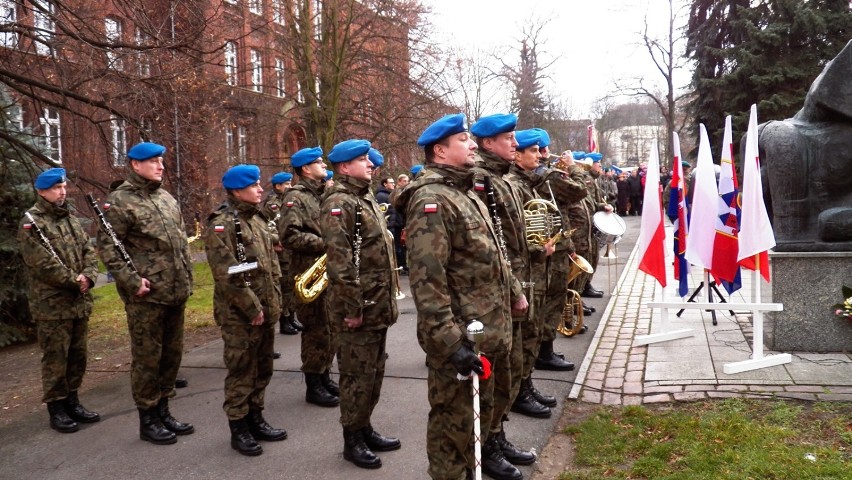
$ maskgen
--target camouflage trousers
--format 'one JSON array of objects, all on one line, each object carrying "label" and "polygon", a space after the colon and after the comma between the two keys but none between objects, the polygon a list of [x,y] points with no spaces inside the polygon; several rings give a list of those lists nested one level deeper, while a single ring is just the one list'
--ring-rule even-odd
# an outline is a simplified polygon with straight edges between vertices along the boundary
[{"label": "camouflage trousers", "polygon": [[338,365],[340,372],[339,384],[340,394],[340,422],[347,430],[357,430],[369,426],[372,414],[379,400],[385,372],[387,331],[386,329],[363,331],[344,331],[339,333]]},{"label": "camouflage trousers", "polygon": [[155,407],[161,399],[175,396],[174,385],[180,365],[183,351],[184,319],[185,303],[174,306],[150,303],[127,303],[125,306],[131,343],[131,383],[133,397],[137,407],[141,409],[149,409]]},{"label": "camouflage trousers", "polygon": [[481,412],[483,437],[486,438],[488,432],[497,432],[501,430],[503,417],[508,414],[512,401],[517,394],[520,384],[520,378],[515,379],[516,373],[513,366],[522,361],[522,350],[515,347],[521,343],[520,332],[516,332],[514,326],[518,323],[513,321],[513,334],[511,347],[502,347],[494,351],[483,351],[482,354],[488,358],[492,365],[492,375],[491,379],[494,383],[492,397],[490,401],[492,405],[487,407],[481,400]]},{"label": "camouflage trousers", "polygon": [[568,299],[567,292],[568,284],[567,277],[570,270],[570,250],[557,250],[550,258],[548,286],[541,310],[542,322],[541,339],[543,343],[555,340],[556,336],[556,329],[560,324],[564,306]]},{"label": "camouflage trousers", "polygon": [[[431,478],[437,480],[465,480],[465,468],[474,468],[472,381],[459,381],[454,367],[448,362],[440,368],[429,367],[427,383],[430,408],[427,426],[427,455],[429,462],[428,472]],[[480,424],[483,444],[487,437],[493,417],[502,418],[502,414],[496,408],[496,396],[502,396],[504,405],[508,394],[508,388],[504,393],[496,392],[498,378],[504,386],[508,386],[508,351],[504,348],[494,352],[482,352],[492,363],[492,376],[487,380],[480,379]]]},{"label": "camouflage trousers", "polygon": [[[545,289],[535,291],[532,303],[535,308],[531,307],[534,313],[524,322],[520,322],[521,335],[522,361],[520,367],[520,378],[523,379],[528,378],[532,373],[536,359],[537,359],[541,343],[543,326],[542,307],[545,296]],[[513,391],[517,396],[517,392],[513,385]],[[520,389],[520,379],[517,388]],[[517,375],[513,373],[513,378]]]},{"label": "camouflage trousers", "polygon": [[588,274],[584,273],[579,275],[573,283],[571,288],[581,293],[597,271],[599,257],[600,255],[600,246],[596,237],[592,235],[589,252],[577,253],[581,255],[590,263],[595,272]]},{"label": "camouflage trousers", "polygon": [[282,297],[280,302],[282,315],[285,316],[295,312],[297,301],[294,296],[294,278],[289,271],[289,266],[282,263],[280,263],[282,274],[280,278],[281,295]]},{"label": "camouflage trousers", "polygon": [[224,382],[225,396],[223,408],[229,420],[238,420],[245,417],[252,410],[263,410],[264,404],[265,390],[269,383],[273,373],[273,346],[275,334],[275,322],[267,322],[259,326],[253,326],[238,318],[227,318],[220,327],[224,345],[223,359],[228,371]]},{"label": "camouflage trousers", "polygon": [[313,374],[322,374],[331,367],[337,348],[336,330],[332,328],[327,316],[326,301],[327,294],[323,293],[320,297],[307,304],[299,304],[297,308],[297,316],[300,322],[304,325],[304,329],[301,333],[301,350],[302,372]]},{"label": "camouflage trousers", "polygon": [[70,393],[78,390],[82,382],[87,363],[87,346],[88,318],[82,318],[59,320],[37,320],[37,331],[39,345],[42,353],[41,364],[43,391],[42,401],[46,403],[64,399]]}]

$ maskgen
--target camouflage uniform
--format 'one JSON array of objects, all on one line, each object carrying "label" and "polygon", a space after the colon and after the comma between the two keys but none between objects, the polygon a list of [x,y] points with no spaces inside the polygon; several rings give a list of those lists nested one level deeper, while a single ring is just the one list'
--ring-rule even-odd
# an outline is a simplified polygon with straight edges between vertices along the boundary
[{"label": "camouflage uniform", "polygon": [[[508,357],[512,339],[510,295],[513,281],[509,266],[502,257],[487,207],[471,189],[474,185],[472,172],[443,165],[429,165],[399,196],[395,206],[405,212],[411,288],[418,314],[417,329],[418,340],[427,357],[430,411],[427,432],[427,449],[430,476],[435,479],[464,479],[465,467],[473,465],[472,431],[473,423],[470,383],[458,381],[456,371],[449,359],[466,340],[466,324],[478,318],[484,325],[484,336],[478,347],[494,366],[492,377],[480,382],[482,427],[485,433],[493,416],[502,417],[495,404],[495,375],[504,377],[503,384],[507,384],[509,372]],[[515,282],[515,296],[520,296],[520,286]]]},{"label": "camouflage uniform", "polygon": [[[147,180],[132,171],[127,180],[109,194],[103,206],[105,216],[128,253],[139,273],[134,273],[120,256],[111,239],[101,228],[98,233],[98,245],[101,258],[115,279],[119,296],[124,300],[131,342],[131,381],[134,400],[138,408],[145,409],[156,407],[160,399],[175,396],[174,383],[182,359],[185,303],[192,292],[192,266],[184,224],[176,200],[161,187],[161,183]],[[144,278],[149,279],[151,291],[142,297],[135,296]]]},{"label": "camouflage uniform", "polygon": [[567,301],[568,275],[572,267],[571,256],[575,251],[575,246],[568,232],[575,227],[571,222],[570,211],[572,207],[586,197],[587,192],[584,180],[584,172],[578,167],[574,167],[564,174],[553,172],[548,175],[548,181],[553,192],[556,203],[562,217],[562,227],[566,237],[556,245],[556,250],[549,258],[547,291],[542,308],[543,325],[542,334],[542,342],[554,341],[556,335],[556,329],[560,323],[564,305]]},{"label": "camouflage uniform", "polygon": [[287,316],[292,313],[294,300],[293,293],[294,278],[295,274],[290,272],[291,253],[283,246],[281,241],[285,226],[283,213],[282,209],[284,204],[284,193],[280,193],[273,190],[266,199],[261,210],[266,219],[270,222],[270,226],[275,226],[271,230],[273,244],[281,245],[281,248],[277,250],[277,256],[279,265],[281,272],[280,282],[281,296],[281,310],[282,316]]},{"label": "camouflage uniform", "polygon": [[[502,225],[502,230],[511,266],[511,272],[515,280],[512,292],[512,304],[523,292],[528,296],[529,308],[525,314],[512,317],[513,324],[509,355],[509,363],[495,368],[506,368],[506,375],[495,375],[495,411],[500,413],[493,416],[488,430],[493,433],[501,431],[503,415],[508,413],[511,406],[519,391],[520,385],[523,361],[522,323],[533,315],[535,298],[533,289],[526,286],[533,282],[530,261],[530,252],[526,240],[523,218],[523,203],[521,194],[515,180],[509,181],[504,177],[509,171],[512,164],[495,155],[485,151],[479,151],[481,161],[475,169],[475,189],[483,203],[488,204],[487,193],[483,186],[484,176],[490,176],[494,192],[498,215]],[[504,384],[503,379],[509,382]]]},{"label": "camouflage uniform", "polygon": [[[398,311],[395,296],[398,286],[393,257],[393,242],[383,215],[369,190],[369,181],[357,179],[336,173],[334,186],[326,194],[321,207],[320,224],[328,255],[327,270],[329,281],[329,292],[328,317],[339,337],[338,361],[340,372],[340,421],[345,429],[359,430],[369,426],[372,413],[379,400],[385,369],[385,353],[388,327],[397,321]],[[354,260],[355,210],[361,206],[359,269]],[[344,324],[343,318],[353,318],[360,315],[364,318],[361,327],[351,329]]]},{"label": "camouflage uniform", "polygon": [[[592,220],[595,213],[599,211],[603,211],[605,203],[596,180],[601,174],[597,172],[591,171],[585,174],[585,181],[587,186],[588,194],[582,202],[587,212],[588,219],[588,241],[589,246],[588,250],[584,256],[595,270],[597,269],[600,247],[599,242],[594,234],[594,229]],[[575,282],[577,292],[582,292],[590,281],[594,273],[590,274],[582,273]]]},{"label": "camouflage uniform", "polygon": [[[284,196],[283,221],[285,226],[281,240],[283,245],[291,254],[291,274],[295,276],[305,271],[326,251],[319,223],[321,201],[325,186],[325,180],[312,180],[301,176],[298,184],[288,190]],[[301,337],[301,349],[302,371],[307,374],[322,374],[330,368],[336,351],[334,333],[330,327],[325,306],[327,293],[323,292],[315,301],[305,304],[300,304],[296,307],[298,319],[305,325]]]},{"label": "camouflage uniform", "polygon": [[43,401],[47,403],[63,399],[80,387],[86,369],[87,359],[87,340],[88,318],[92,310],[93,298],[90,290],[82,295],[76,277],[82,273],[94,286],[98,274],[96,254],[90,236],[86,234],[77,218],[70,214],[66,204],[58,207],[39,196],[36,204],[28,210],[65,267],[42,244],[29,219],[24,216],[17,235],[20,251],[30,279],[28,296],[30,311],[37,324],[39,346],[42,351],[42,361]]},{"label": "camouflage uniform", "polygon": [[[280,270],[267,222],[256,206],[230,197],[228,201],[210,214],[204,236],[206,255],[215,281],[214,298],[214,317],[221,330],[224,346],[224,362],[228,370],[225,380],[225,400],[223,406],[229,420],[240,420],[252,410],[262,411],[264,407],[264,394],[273,372],[274,325],[280,314]],[[235,212],[239,217],[241,236],[247,262],[258,262],[258,268],[244,273],[229,275],[227,268],[239,264],[236,254]],[[250,321],[262,312],[265,322],[259,326],[252,326]]]}]

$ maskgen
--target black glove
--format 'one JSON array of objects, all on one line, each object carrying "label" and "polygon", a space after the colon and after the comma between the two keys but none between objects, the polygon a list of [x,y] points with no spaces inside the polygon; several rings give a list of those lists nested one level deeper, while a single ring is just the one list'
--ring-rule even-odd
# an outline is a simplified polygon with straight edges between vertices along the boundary
[{"label": "black glove", "polygon": [[450,357],[450,361],[458,372],[463,376],[469,376],[472,370],[479,375],[484,375],[483,365],[479,357],[469,346],[464,344]]}]

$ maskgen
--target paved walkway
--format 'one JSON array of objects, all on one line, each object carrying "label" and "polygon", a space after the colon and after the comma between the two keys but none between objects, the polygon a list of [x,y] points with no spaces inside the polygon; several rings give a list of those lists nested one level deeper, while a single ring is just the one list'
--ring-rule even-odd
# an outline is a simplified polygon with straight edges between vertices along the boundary
[{"label": "paved walkway", "polygon": [[[768,397],[831,401],[852,401],[852,355],[848,353],[819,354],[792,352],[792,363],[729,375],[723,372],[723,364],[751,359],[752,337],[751,313],[716,311],[718,325],[713,326],[710,312],[687,308],[679,319],[670,310],[668,330],[690,328],[696,332],[693,337],[640,346],[635,345],[636,336],[661,332],[662,315],[659,309],[651,310],[645,305],[651,301],[679,301],[673,279],[671,258],[667,259],[669,285],[664,289],[651,277],[638,270],[639,257],[635,248],[619,280],[617,290],[612,296],[582,364],[569,397],[580,401],[613,405],[627,405],[733,397]],[[729,302],[747,303],[752,295],[753,271],[742,270],[743,289],[735,292]],[[693,271],[690,280],[691,290],[702,281],[702,273]],[[761,285],[762,301],[771,302],[771,293],[765,283]],[[671,226],[666,227],[667,238],[671,241]],[[765,351],[765,356],[778,352]],[[707,301],[704,289],[702,301]]]}]

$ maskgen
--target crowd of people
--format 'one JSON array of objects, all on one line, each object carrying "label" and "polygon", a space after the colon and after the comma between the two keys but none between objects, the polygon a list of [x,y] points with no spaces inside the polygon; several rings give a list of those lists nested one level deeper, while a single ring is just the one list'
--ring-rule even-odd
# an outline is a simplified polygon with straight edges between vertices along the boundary
[{"label": "crowd of people", "polygon": [[[596,266],[600,248],[591,220],[596,212],[622,211],[625,196],[641,215],[641,204],[633,204],[631,182],[601,168],[600,155],[587,164],[577,163],[571,151],[551,155],[549,134],[541,129],[516,130],[515,114],[488,115],[469,126],[463,113],[438,118],[416,140],[425,158],[406,175],[378,178],[383,156],[367,140],[349,139],[336,144],[327,154],[319,147],[303,148],[291,156],[292,171],[273,174],[270,193],[264,199],[260,169],[253,164],[229,167],[221,181],[227,200],[208,215],[202,241],[214,280],[213,314],[224,341],[224,405],[232,448],[248,457],[263,454],[262,442],[284,441],[288,432],[270,425],[263,416],[265,392],[273,373],[275,323],[282,335],[300,334],[306,403],[339,409],[345,459],[362,468],[381,468],[379,454],[403,447],[399,439],[379,433],[370,421],[380,397],[387,358],[388,329],[396,322],[400,275],[408,275],[417,313],[417,339],[426,356],[429,413],[427,429],[428,474],[435,479],[470,479],[474,466],[470,376],[480,376],[483,471],[495,479],[523,479],[516,465],[532,465],[537,454],[511,443],[502,424],[513,414],[549,418],[557,399],[537,389],[532,380],[536,370],[571,371],[575,365],[553,349],[558,327],[576,313],[565,307],[570,289],[590,298],[604,295],[591,285],[592,272],[579,275],[569,283],[569,272],[579,256]],[[86,336],[99,253],[125,305],[131,345],[131,383],[141,439],[156,444],[172,444],[195,428],[174,418],[169,408],[183,351],[184,309],[194,283],[185,226],[176,200],[162,187],[166,147],[145,141],[128,150],[128,174],[99,207],[100,225],[95,244],[67,208],[65,170],[49,169],[34,179],[38,200],[22,220],[18,239],[30,279],[30,306],[38,325],[44,393],[52,429],[68,433],[100,418],[81,404],[78,393],[86,367]],[[550,231],[536,231],[527,207],[538,202],[549,204]],[[477,320],[485,326],[477,342],[467,336],[467,325]],[[340,374],[336,383],[331,373],[335,357]],[[371,188],[374,179],[380,180],[375,194]],[[583,305],[585,316],[595,311]]]}]

